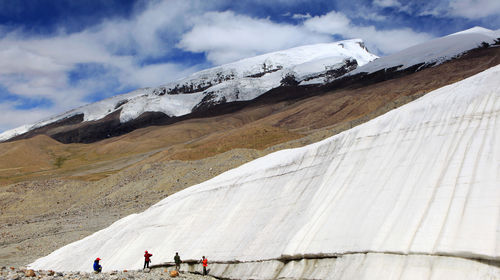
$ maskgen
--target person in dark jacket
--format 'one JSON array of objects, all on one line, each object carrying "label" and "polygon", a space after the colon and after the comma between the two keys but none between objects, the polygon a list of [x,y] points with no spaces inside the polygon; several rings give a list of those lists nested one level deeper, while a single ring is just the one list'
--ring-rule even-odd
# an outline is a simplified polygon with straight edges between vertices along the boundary
[{"label": "person in dark jacket", "polygon": [[179,254],[178,256],[178,252],[177,251],[175,257],[174,255],[175,266],[177,271],[181,270],[180,269],[181,260]]},{"label": "person in dark jacket", "polygon": [[100,258],[96,258],[93,265],[93,268],[96,273],[100,273],[102,271],[102,267],[99,263],[100,259],[101,260]]},{"label": "person in dark jacket", "polygon": [[144,269],[143,267],[144,270],[146,267],[149,268],[150,258],[153,255],[147,252],[149,251],[145,251],[144,257],[145,257]]}]

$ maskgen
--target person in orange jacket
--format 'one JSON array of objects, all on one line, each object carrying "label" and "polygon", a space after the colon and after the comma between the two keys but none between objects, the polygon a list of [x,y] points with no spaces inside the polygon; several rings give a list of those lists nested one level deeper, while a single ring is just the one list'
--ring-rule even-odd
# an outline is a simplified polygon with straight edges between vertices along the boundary
[{"label": "person in orange jacket", "polygon": [[204,255],[202,258],[203,271],[203,275],[207,275],[207,271],[208,261],[205,257]]},{"label": "person in orange jacket", "polygon": [[147,268],[145,267],[149,268],[150,258],[153,255],[147,252],[149,251],[146,250],[144,255],[145,259],[144,267],[143,269]]}]

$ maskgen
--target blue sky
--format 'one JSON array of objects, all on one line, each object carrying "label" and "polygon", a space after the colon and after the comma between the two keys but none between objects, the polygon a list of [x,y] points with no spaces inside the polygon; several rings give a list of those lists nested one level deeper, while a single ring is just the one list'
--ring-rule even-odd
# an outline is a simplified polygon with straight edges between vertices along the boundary
[{"label": "blue sky", "polygon": [[431,39],[476,26],[494,29],[500,29],[500,0],[403,1],[393,0],[354,1],[350,0],[329,1],[323,0],[263,0],[243,1],[224,0],[208,1],[186,0],[153,1],[107,0],[0,0],[0,123],[0,132],[25,124],[29,124],[80,106],[141,87],[156,86],[181,78],[196,71],[251,56],[302,45],[362,37],[370,51],[378,55],[386,55]]}]

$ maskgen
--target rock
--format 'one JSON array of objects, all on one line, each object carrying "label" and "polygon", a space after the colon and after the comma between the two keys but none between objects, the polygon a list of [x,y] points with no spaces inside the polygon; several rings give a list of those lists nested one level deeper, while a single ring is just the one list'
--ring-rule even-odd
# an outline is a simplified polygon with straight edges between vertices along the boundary
[{"label": "rock", "polygon": [[62,276],[65,275],[61,272],[57,272],[56,275],[58,276]]},{"label": "rock", "polygon": [[19,275],[17,274],[9,274],[7,277],[8,280],[16,280],[20,279]]},{"label": "rock", "polygon": [[28,277],[35,277],[36,275],[34,271],[35,270],[29,269],[25,271],[25,276]]},{"label": "rock", "polygon": [[170,271],[170,277],[175,277],[179,276],[179,272],[174,270],[172,271]]},{"label": "rock", "polygon": [[150,269],[148,268],[146,268],[142,271],[145,273],[149,273],[150,271]]},{"label": "rock", "polygon": [[47,274],[47,275],[52,276],[56,273],[52,270],[49,270]]}]

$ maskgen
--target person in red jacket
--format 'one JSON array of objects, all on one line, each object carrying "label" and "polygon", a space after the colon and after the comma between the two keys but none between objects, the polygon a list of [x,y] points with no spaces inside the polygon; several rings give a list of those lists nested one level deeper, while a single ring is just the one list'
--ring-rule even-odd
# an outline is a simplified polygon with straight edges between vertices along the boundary
[{"label": "person in red jacket", "polygon": [[203,275],[207,275],[207,271],[208,261],[205,257],[204,255],[202,258],[203,271]]},{"label": "person in red jacket", "polygon": [[153,255],[147,252],[149,251],[146,250],[144,255],[145,259],[144,267],[143,269],[147,268],[145,267],[149,268],[150,258]]}]

